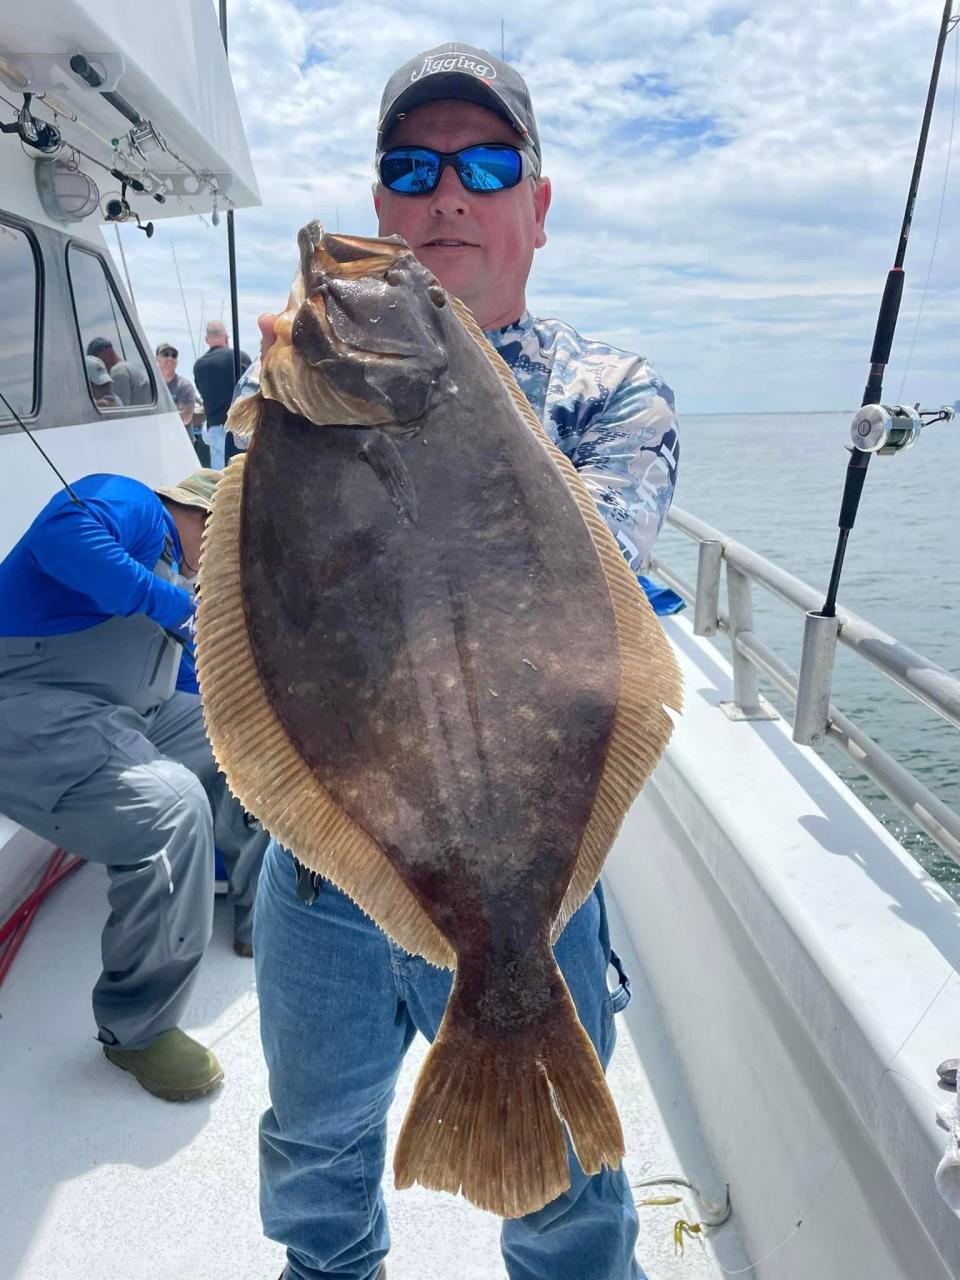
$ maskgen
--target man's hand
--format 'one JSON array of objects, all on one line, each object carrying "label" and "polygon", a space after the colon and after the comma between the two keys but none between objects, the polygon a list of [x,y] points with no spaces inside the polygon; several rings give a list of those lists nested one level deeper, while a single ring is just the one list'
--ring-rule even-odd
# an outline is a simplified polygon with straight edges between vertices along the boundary
[{"label": "man's hand", "polygon": [[275,327],[278,317],[277,313],[264,313],[258,317],[258,324],[261,334],[261,344],[260,355],[262,359],[273,344],[276,338]]},{"label": "man's hand", "polygon": [[186,647],[192,650],[195,644],[196,632],[196,619],[197,605],[195,600],[185,618],[172,629],[171,634]]},{"label": "man's hand", "polygon": [[[262,359],[276,340],[276,325],[281,316],[277,313],[264,313],[258,317],[258,324],[261,334],[261,346],[260,355]],[[298,283],[299,277],[294,282],[287,300],[286,314],[292,315],[302,298],[302,285]]]}]

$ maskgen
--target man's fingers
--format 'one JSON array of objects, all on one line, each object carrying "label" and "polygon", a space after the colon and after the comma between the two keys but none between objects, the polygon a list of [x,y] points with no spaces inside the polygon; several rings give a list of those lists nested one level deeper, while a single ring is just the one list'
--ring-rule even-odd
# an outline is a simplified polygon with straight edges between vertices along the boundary
[{"label": "man's fingers", "polygon": [[276,337],[275,328],[278,317],[276,313],[264,313],[258,317],[258,324],[261,334],[261,345],[260,356],[264,356],[274,342]]}]

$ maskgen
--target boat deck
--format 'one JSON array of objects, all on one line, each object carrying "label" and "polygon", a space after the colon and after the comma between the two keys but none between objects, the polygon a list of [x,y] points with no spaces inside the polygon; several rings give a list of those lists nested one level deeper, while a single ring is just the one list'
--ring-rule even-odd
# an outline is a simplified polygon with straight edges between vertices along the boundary
[{"label": "boat deck", "polygon": [[[0,995],[0,1056],[5,1084],[0,1091],[0,1130],[4,1138],[0,1180],[0,1274],[7,1280],[75,1280],[79,1277],[113,1277],[124,1280],[276,1280],[284,1262],[282,1248],[261,1235],[257,1203],[257,1120],[267,1101],[266,1071],[259,1044],[253,964],[232,954],[225,904],[218,900],[215,929],[185,1026],[222,1058],[226,1084],[212,1097],[181,1106],[156,1100],[104,1060],[94,1036],[88,995],[99,970],[99,931],[106,912],[105,875],[99,867],[86,866],[58,888],[42,908]],[[609,1075],[628,1137],[626,1165],[632,1180],[659,1174],[686,1175],[715,1201],[724,1195],[701,1140],[655,1006],[634,962],[634,1000],[619,1021],[620,1037]],[[499,1221],[456,1198],[415,1188],[398,1194],[392,1187],[389,1152],[385,1187],[392,1229],[390,1280],[504,1280],[498,1244]],[[697,1221],[696,1203],[684,1192],[684,1205],[642,1208],[638,1256],[650,1280],[718,1280],[720,1255],[728,1273],[746,1268],[734,1219],[714,1232],[707,1248],[692,1240],[680,1258],[673,1249],[673,1225],[678,1216]],[[391,1149],[426,1045],[418,1039],[407,1058],[391,1117]],[[661,1188],[637,1192],[638,1198],[671,1193]],[[611,924],[617,933],[616,906],[612,903]]]}]

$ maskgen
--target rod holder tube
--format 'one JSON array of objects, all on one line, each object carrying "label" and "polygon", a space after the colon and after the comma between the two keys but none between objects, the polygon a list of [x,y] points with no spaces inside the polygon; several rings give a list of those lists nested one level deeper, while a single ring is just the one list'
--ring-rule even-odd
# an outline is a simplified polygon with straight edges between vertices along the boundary
[{"label": "rod holder tube", "polygon": [[718,632],[720,580],[723,552],[723,544],[719,541],[709,540],[699,542],[693,629],[696,636],[712,636]]},{"label": "rod holder tube", "polygon": [[807,611],[805,621],[792,737],[799,745],[818,746],[823,742],[827,732],[833,671],[839,628],[837,619],[820,611]]},{"label": "rod holder tube", "polygon": [[736,642],[739,632],[753,632],[753,612],[750,580],[747,575],[732,567],[728,561],[726,573],[729,620],[729,630],[734,681],[734,701],[737,708],[746,713],[751,713],[759,710],[759,693],[756,669],[746,656],[738,650]]}]

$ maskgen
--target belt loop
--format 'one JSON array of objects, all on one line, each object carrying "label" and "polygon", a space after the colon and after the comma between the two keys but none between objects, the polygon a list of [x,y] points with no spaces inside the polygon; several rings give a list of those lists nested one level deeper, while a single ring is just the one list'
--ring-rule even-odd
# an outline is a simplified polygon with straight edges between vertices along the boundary
[{"label": "belt loop", "polygon": [[295,856],[291,855],[295,866],[297,879],[295,892],[297,896],[305,905],[309,906],[313,903],[323,886],[323,879],[319,874],[312,871],[298,860]]},{"label": "belt loop", "polygon": [[624,968],[620,958],[610,945],[609,927],[602,885],[598,880],[596,890],[600,911],[599,938],[603,952],[608,956],[608,963],[616,969],[619,979],[619,985],[608,994],[613,1013],[620,1013],[629,1003],[631,998],[630,979]]}]

